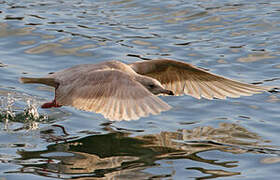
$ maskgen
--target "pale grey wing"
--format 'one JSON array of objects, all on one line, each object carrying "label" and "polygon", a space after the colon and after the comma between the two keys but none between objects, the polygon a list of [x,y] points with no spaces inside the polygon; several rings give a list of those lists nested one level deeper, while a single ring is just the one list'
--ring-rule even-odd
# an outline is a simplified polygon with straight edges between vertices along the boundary
[{"label": "pale grey wing", "polygon": [[82,64],[78,65],[65,69],[56,72],[52,72],[46,77],[49,78],[53,78],[57,80],[58,81],[73,81],[81,76],[81,74],[85,74],[89,73],[93,71],[99,70],[103,70],[107,68],[104,64]]},{"label": "pale grey wing", "polygon": [[58,71],[59,72],[54,72],[48,75],[47,78],[53,78],[59,81],[65,81],[70,80],[72,81],[80,77],[81,74],[85,74],[90,73],[94,71],[107,70],[115,69],[116,70],[120,70],[124,72],[131,73],[129,72],[135,73],[128,65],[118,61],[113,60],[111,61],[107,61],[96,64],[84,64],[76,65],[72,67]]},{"label": "pale grey wing", "polygon": [[144,75],[149,76],[156,79],[160,81],[165,88],[173,91],[175,95],[180,95],[187,94],[199,99],[202,97],[209,99],[217,98],[220,99],[224,99],[227,97],[232,97],[234,98],[242,96],[248,96],[270,90],[272,89],[272,87],[258,86],[250,84],[243,83],[236,81],[211,73],[187,63],[179,61],[169,60],[164,59],[162,60],[154,60],[137,62],[129,65],[138,73]]},{"label": "pale grey wing", "polygon": [[72,82],[62,82],[56,91],[56,99],[58,104],[63,105],[69,105],[81,110],[90,111],[103,114],[106,119],[119,121],[122,120],[133,120],[153,114],[158,114],[162,111],[168,111],[171,107],[156,96],[149,92],[146,88],[136,81],[132,79],[132,77],[125,73],[118,70],[101,70],[99,71],[94,71],[87,74],[81,74],[79,78]]}]

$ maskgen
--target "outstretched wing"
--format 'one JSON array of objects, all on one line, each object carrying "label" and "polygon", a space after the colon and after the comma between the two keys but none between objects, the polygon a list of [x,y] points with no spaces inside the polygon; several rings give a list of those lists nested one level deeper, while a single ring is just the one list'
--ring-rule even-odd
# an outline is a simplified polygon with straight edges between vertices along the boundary
[{"label": "outstretched wing", "polygon": [[106,119],[119,121],[122,120],[129,120],[136,119],[147,116],[150,114],[157,114],[162,111],[166,111],[170,109],[170,106],[164,102],[158,97],[149,92],[146,88],[136,81],[130,75],[118,70],[99,70],[86,73],[81,73],[76,80],[61,81],[59,86],[56,91],[56,100],[58,104],[72,106],[79,109],[103,114]]},{"label": "outstretched wing", "polygon": [[176,95],[180,95],[187,94],[199,99],[202,97],[209,99],[217,98],[220,99],[226,99],[226,97],[232,97],[234,98],[242,96],[248,96],[273,89],[270,87],[258,86],[250,84],[243,83],[219,76],[192,65],[184,62],[164,59],[162,60],[157,60],[143,61],[130,64],[130,65],[138,74],[149,76],[156,79],[160,81],[165,88],[173,91]]}]

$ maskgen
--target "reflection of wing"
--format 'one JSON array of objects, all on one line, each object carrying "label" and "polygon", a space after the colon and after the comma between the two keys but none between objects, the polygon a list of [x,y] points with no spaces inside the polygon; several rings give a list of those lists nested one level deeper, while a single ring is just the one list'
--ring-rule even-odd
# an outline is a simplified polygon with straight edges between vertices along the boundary
[{"label": "reflection of wing", "polygon": [[103,114],[107,118],[111,120],[126,120],[137,119],[141,117],[147,116],[150,114],[157,114],[161,112],[170,109],[170,106],[164,102],[159,98],[148,91],[146,88],[136,81],[129,75],[118,70],[99,70],[86,73],[81,73],[79,78],[73,81],[69,80],[62,81],[56,92],[56,99],[58,104],[63,105],[70,105],[82,110],[91,111]]},{"label": "reflection of wing", "polygon": [[209,99],[217,98],[220,99],[224,99],[227,97],[233,97],[248,96],[254,94],[260,93],[272,89],[271,87],[257,86],[249,84],[239,82],[216,75],[199,68],[187,63],[178,61],[170,60],[164,60],[157,60],[143,61],[130,64],[131,67],[138,73],[144,75],[149,76],[156,79],[160,81],[165,88],[173,91],[176,95],[180,95],[187,94],[199,99],[202,97]]}]

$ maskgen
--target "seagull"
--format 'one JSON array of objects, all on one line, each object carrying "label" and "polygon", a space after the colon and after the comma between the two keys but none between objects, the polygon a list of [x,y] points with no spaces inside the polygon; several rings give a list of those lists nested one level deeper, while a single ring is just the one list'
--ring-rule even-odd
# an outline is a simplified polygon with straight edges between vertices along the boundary
[{"label": "seagull", "polygon": [[189,95],[198,99],[205,98],[210,100],[215,99],[237,98],[241,96],[248,96],[272,90],[274,87],[260,86],[240,82],[211,73],[203,69],[182,61],[166,59],[142,61],[129,64],[124,63],[116,60],[103,62],[96,64],[83,64],[74,66],[57,72],[51,73],[47,76],[42,78],[20,77],[21,83],[37,83],[47,85],[55,88],[54,100],[50,102],[43,104],[41,108],[48,108],[66,106],[72,106],[78,109],[102,114],[106,118],[112,121],[130,120],[134,120],[151,115],[155,115],[161,112],[169,110],[171,107],[156,95]]}]

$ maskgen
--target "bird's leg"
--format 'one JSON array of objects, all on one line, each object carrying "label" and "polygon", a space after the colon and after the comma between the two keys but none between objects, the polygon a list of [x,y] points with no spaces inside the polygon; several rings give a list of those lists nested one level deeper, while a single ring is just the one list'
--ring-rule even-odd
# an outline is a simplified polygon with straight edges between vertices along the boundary
[{"label": "bird's leg", "polygon": [[51,102],[45,103],[40,107],[43,108],[48,108],[57,107],[61,107],[61,105],[57,104],[56,99],[55,99]]},{"label": "bird's leg", "polygon": [[43,108],[49,108],[56,107],[60,107],[63,105],[59,105],[56,101],[56,91],[57,87],[55,90],[55,97],[53,101],[51,102],[45,103],[40,107]]}]

